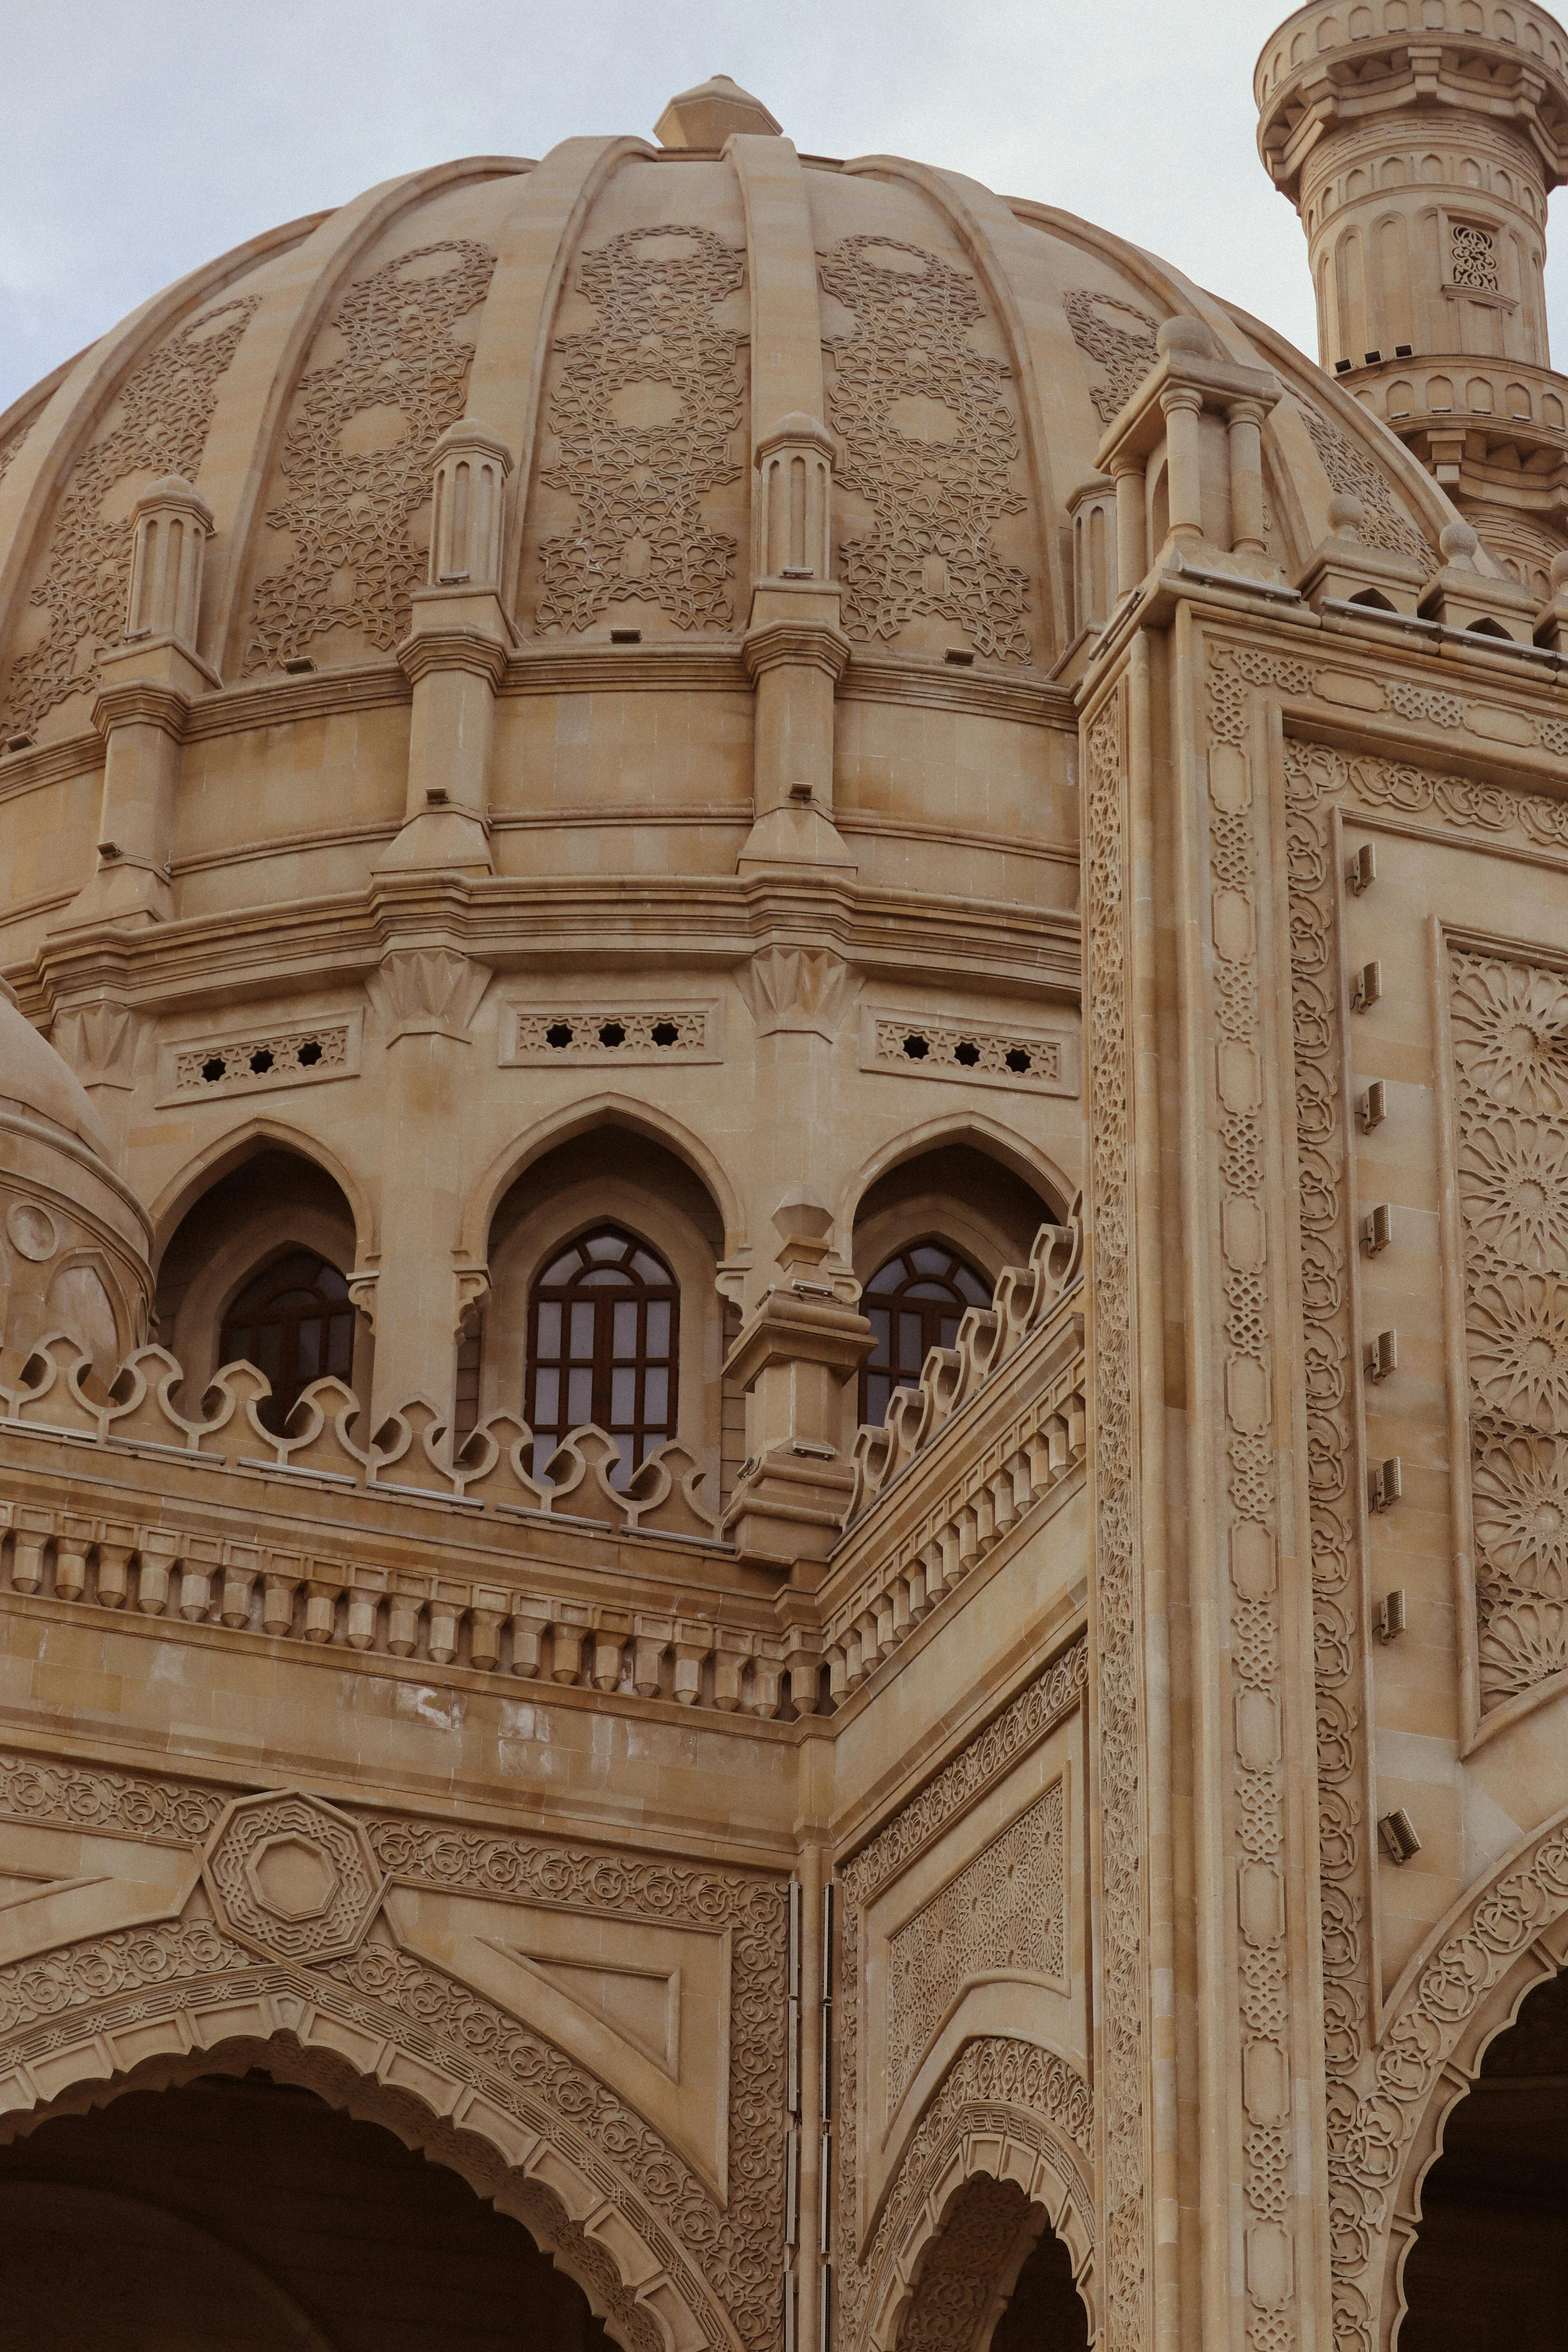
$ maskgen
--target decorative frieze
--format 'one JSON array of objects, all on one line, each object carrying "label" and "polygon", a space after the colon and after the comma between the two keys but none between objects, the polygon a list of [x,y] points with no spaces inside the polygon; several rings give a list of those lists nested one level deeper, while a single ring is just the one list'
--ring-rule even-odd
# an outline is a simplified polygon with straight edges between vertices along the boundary
[{"label": "decorative frieze", "polygon": [[507,1003],[502,1009],[497,1054],[500,1066],[563,1066],[577,1063],[692,1065],[723,1060],[722,1007],[719,1002],[632,1004],[607,1000],[593,1004]]},{"label": "decorative frieze", "polygon": [[264,1033],[164,1042],[160,1046],[159,1100],[163,1104],[263,1091],[359,1076],[361,1064],[362,1018],[357,1013],[340,1019]]},{"label": "decorative frieze", "polygon": [[1050,1094],[1078,1095],[1079,1086],[1076,1036],[1072,1033],[997,1026],[986,1022],[970,1024],[868,1006],[863,1008],[861,1069],[898,1071],[899,1075]]}]

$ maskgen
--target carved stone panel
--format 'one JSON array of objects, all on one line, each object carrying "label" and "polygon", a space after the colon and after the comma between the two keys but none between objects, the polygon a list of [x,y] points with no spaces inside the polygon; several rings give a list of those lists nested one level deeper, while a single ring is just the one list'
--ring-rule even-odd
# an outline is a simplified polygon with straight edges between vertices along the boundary
[{"label": "carved stone panel", "polygon": [[353,1951],[361,1942],[381,1898],[382,1879],[360,1826],[319,1800],[292,1792],[242,1799],[231,1807],[207,1851],[203,1873],[219,1919],[242,1941],[275,1957],[317,1963]]},{"label": "carved stone panel", "polygon": [[706,227],[672,225],[628,229],[582,257],[574,290],[599,314],[591,330],[557,338],[555,385],[547,408],[543,484],[578,502],[575,522],[540,544],[536,625],[542,633],[586,630],[617,602],[652,602],[680,629],[732,626],[736,540],[708,526],[701,503],[706,493],[742,478],[737,437],[744,417],[740,336],[714,315],[745,283],[745,256]]},{"label": "carved stone panel", "polygon": [[198,477],[219,381],[230,365],[258,302],[247,298],[221,304],[180,325],[135,363],[122,383],[103,427],[72,467],[58,507],[43,565],[26,601],[37,620],[23,629],[5,688],[0,729],[31,730],[56,707],[72,698],[90,696],[99,684],[102,656],[121,640],[124,627],[133,532],[125,485],[174,473],[193,481]]},{"label": "carved stone panel", "polygon": [[1058,1778],[1024,1813],[944,1885],[889,1938],[887,2112],[894,2111],[936,2029],[954,2006],[967,1980],[984,1973],[1036,1975],[1066,1989],[1066,1890],[1063,1850],[1065,1783]]},{"label": "carved stone panel", "polygon": [[1474,952],[1449,944],[1449,1016],[1454,1065],[1458,1192],[1462,1221],[1481,1706],[1484,1711],[1568,1667],[1568,975],[1521,958]]},{"label": "carved stone panel", "polygon": [[917,616],[935,614],[959,626],[980,652],[993,658],[1027,662],[1032,656],[1027,572],[1005,560],[994,537],[1000,520],[1027,510],[1018,479],[1020,442],[1005,363],[977,350],[975,331],[987,317],[974,278],[918,245],[863,234],[845,238],[821,261],[821,286],[855,319],[854,331],[827,338],[829,422],[841,446],[835,483],[870,508],[869,525],[847,524],[837,546],[844,628],[853,639],[891,641]]},{"label": "carved stone panel", "polygon": [[275,476],[276,497],[264,516],[279,562],[257,580],[243,667],[247,674],[276,669],[339,633],[339,659],[364,645],[387,653],[409,627],[412,592],[426,563],[414,520],[430,499],[429,459],[439,435],[462,413],[472,352],[458,325],[487,294],[495,257],[476,240],[461,239],[418,248],[388,261],[350,287],[317,342],[295,398]]}]

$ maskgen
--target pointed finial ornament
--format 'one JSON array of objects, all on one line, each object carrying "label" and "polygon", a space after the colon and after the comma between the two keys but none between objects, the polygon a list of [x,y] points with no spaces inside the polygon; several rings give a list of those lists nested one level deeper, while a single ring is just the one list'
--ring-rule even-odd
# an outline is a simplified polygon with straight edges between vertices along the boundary
[{"label": "pointed finial ornament", "polygon": [[734,133],[782,135],[782,127],[763,104],[721,73],[670,100],[656,125],[655,134],[666,150],[692,149],[718,150]]}]

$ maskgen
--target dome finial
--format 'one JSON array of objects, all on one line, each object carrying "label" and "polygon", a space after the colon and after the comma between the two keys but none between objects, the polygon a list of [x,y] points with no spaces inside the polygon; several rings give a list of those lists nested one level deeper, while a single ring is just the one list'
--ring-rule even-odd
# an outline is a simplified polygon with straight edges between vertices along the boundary
[{"label": "dome finial", "polygon": [[720,74],[670,99],[655,127],[655,134],[666,149],[721,149],[729,137],[736,133],[782,135],[782,127],[763,104],[725,75]]}]

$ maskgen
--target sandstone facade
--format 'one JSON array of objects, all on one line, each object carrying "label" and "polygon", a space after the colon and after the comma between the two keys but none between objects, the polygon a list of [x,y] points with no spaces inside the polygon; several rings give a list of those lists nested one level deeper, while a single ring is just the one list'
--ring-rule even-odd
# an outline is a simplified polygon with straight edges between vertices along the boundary
[{"label": "sandstone facade", "polygon": [[[762,104],[721,78],[669,102],[657,132],[434,167],[258,240],[167,291],[0,417],[0,2206],[28,2320],[131,2341],[176,2275],[192,2341],[351,2345],[424,2210],[384,2133],[434,2160],[476,2300],[462,2325],[424,2269],[374,2339],[745,2352],[1387,2349],[1555,2340],[1568,1878],[1568,383],[1550,369],[1542,279],[1546,195],[1568,169],[1568,37],[1531,0],[1373,0],[1292,16],[1258,65],[1261,154],[1308,233],[1324,363],[1089,224],[918,163],[803,156]],[[289,2188],[271,2232],[222,2163],[239,2120]],[[367,2282],[351,2293],[307,2231],[300,2179],[318,2182]]]}]

